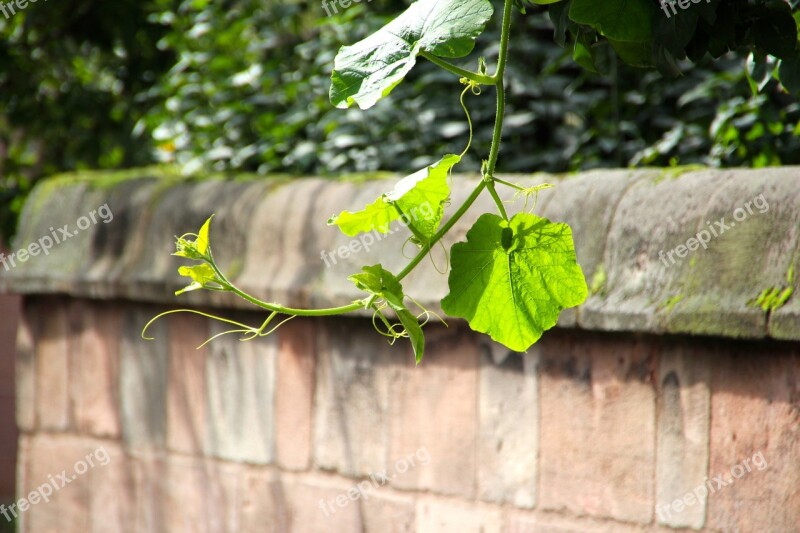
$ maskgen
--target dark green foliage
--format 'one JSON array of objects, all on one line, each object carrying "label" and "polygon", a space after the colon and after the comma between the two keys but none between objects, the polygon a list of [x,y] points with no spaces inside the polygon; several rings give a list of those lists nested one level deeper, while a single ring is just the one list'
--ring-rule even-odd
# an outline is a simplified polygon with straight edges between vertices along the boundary
[{"label": "dark green foliage", "polygon": [[[366,111],[333,109],[327,98],[332,59],[340,45],[361,39],[403,9],[404,2],[359,3],[327,19],[321,6],[264,5],[254,0],[238,0],[239,13],[211,4],[195,12],[179,10],[174,20],[190,21],[196,18],[209,25],[200,40],[190,40],[192,25],[176,25],[169,41],[177,53],[207,51],[207,57],[185,64],[168,76],[161,88],[165,96],[181,95],[150,116],[151,126],[163,137],[164,156],[196,168],[204,164],[223,169],[323,174],[416,168],[435,162],[437,154],[460,151],[467,134],[462,112],[456,101],[453,77],[422,60],[391,96]],[[608,46],[594,46],[592,59],[610,73],[606,76],[594,75],[574,63],[570,51],[553,44],[553,24],[543,8],[534,7],[514,22],[509,70],[509,109],[501,168],[505,171],[563,171],[634,164],[662,165],[699,163],[728,166],[800,163],[800,109],[770,76],[760,96],[753,96],[744,71],[742,57],[705,58],[696,68],[680,62],[684,75],[677,80],[617,63]],[[475,123],[477,148],[487,150],[495,108],[492,97],[467,97]],[[492,63],[500,30],[497,16],[476,47]],[[554,14],[569,10],[569,1],[550,6]],[[465,168],[479,170],[479,161],[468,154]],[[248,14],[242,28],[226,20]],[[251,79],[249,84],[232,86],[237,76]],[[556,32],[556,40],[568,44],[567,35]],[[474,60],[459,64],[475,69]],[[255,64],[262,68],[244,75]],[[281,27],[268,22],[280,18]]]},{"label": "dark green foliage", "polygon": [[[394,0],[361,1],[329,18],[319,2],[244,0],[165,0],[135,1],[63,0],[34,4],[8,21],[0,18],[0,234],[9,234],[23,195],[35,178],[68,169],[129,167],[157,161],[176,161],[186,168],[331,175],[378,170],[405,171],[434,163],[442,153],[459,153],[466,142],[467,130],[454,78],[423,59],[391,96],[367,111],[335,109],[328,100],[331,66],[339,47],[365,37],[402,11],[409,2]],[[641,63],[655,62],[664,72],[684,72],[678,79],[626,66],[613,54],[612,46],[632,63],[643,49],[598,38],[596,29],[569,21],[571,2],[564,1],[544,7],[527,4],[527,14],[515,17],[507,75],[509,98],[500,171],[559,172],[599,167],[703,163],[724,166],[757,166],[800,163],[800,107],[773,76],[777,70],[785,87],[800,91],[800,58],[785,59],[779,64],[765,53],[788,54],[786,9],[773,2],[733,0],[699,4],[667,20],[654,0],[646,0],[653,9],[653,56],[638,56]],[[460,170],[477,170],[489,147],[495,103],[488,87],[484,96],[467,98],[475,125],[475,151],[468,153]],[[481,54],[494,64],[500,19],[496,14],[470,60],[456,63],[474,70]],[[743,55],[734,56],[726,50],[744,42],[760,48],[745,68]],[[756,18],[751,26],[736,20],[745,10]],[[713,20],[711,8],[730,21]],[[713,53],[699,59],[704,46]],[[700,62],[691,66],[683,55]]]},{"label": "dark green foliage", "polygon": [[160,50],[156,44],[167,28],[148,21],[154,7],[152,3],[135,0],[94,1],[89,0],[32,3],[9,19],[0,16],[0,174],[0,235],[11,235],[22,200],[34,181],[41,176],[72,169],[130,167],[150,162],[150,137],[140,121],[153,102],[147,92],[175,60],[171,53]]}]

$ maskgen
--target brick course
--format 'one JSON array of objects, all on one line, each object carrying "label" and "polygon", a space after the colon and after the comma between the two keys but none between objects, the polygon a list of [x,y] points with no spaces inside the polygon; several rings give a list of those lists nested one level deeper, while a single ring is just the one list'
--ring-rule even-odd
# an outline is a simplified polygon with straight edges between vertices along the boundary
[{"label": "brick course", "polygon": [[[617,334],[549,332],[528,355],[507,353],[464,328],[429,326],[427,359],[418,368],[407,345],[389,346],[364,320],[293,320],[274,338],[243,343],[231,336],[199,351],[194,348],[219,329],[198,316],[171,316],[150,330],[160,342],[139,341],[142,325],[159,309],[127,304],[119,313],[103,302],[36,299],[29,303],[19,337],[18,396],[35,400],[36,411],[21,406],[16,413],[25,431],[19,440],[17,494],[27,494],[101,445],[109,452],[110,463],[72,481],[47,504],[34,506],[19,517],[20,531],[286,532],[453,533],[615,533],[696,531],[791,531],[800,520],[800,446],[800,356],[793,345],[665,339]],[[707,503],[674,504],[699,484],[749,458],[751,471],[710,496]],[[40,398],[35,394],[44,384],[56,384],[57,398]],[[752,456],[761,451],[768,468],[757,469]],[[245,316],[241,320],[257,323],[259,315]]]}]

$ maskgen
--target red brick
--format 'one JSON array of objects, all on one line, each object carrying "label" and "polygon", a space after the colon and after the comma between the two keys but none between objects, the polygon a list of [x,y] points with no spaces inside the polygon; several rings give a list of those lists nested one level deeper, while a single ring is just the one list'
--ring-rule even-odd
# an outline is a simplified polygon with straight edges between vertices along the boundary
[{"label": "red brick", "polygon": [[173,455],[168,457],[166,476],[166,491],[165,528],[168,532],[184,532],[209,533],[208,526],[208,513],[220,511],[209,509],[207,494],[207,481],[204,468],[204,462],[202,458]]},{"label": "red brick", "polygon": [[13,497],[15,493],[15,468],[18,436],[15,424],[11,423],[14,419],[14,396],[0,395],[0,420],[5,421],[0,427],[0,501],[10,501]]},{"label": "red brick", "polygon": [[[717,482],[712,482],[715,492],[709,495],[707,527],[728,531],[796,531],[800,520],[800,391],[800,356],[780,347],[773,348],[749,343],[741,347],[730,348],[714,361],[712,377],[710,479],[721,474],[728,485],[717,489]],[[753,456],[760,453],[756,460],[759,464],[762,456],[767,466],[762,471],[753,466]],[[750,458],[751,471],[740,474],[742,462]],[[731,474],[735,465],[741,465],[735,472],[741,476],[735,480]]]},{"label": "red brick", "polygon": [[101,445],[108,455],[108,462],[104,467],[100,464],[91,470],[90,503],[91,531],[98,533],[123,532],[136,533],[135,527],[135,518],[136,514],[135,497],[136,484],[135,475],[136,470],[134,461],[125,454],[121,446],[104,440]]},{"label": "red brick", "polygon": [[119,340],[122,334],[121,329],[122,315],[117,306],[99,303],[76,302],[71,307],[73,345],[71,359],[75,386],[71,388],[74,406],[76,423],[79,432],[95,436],[115,438],[120,436],[120,418],[118,410],[119,400],[118,392],[119,378]]},{"label": "red brick", "polygon": [[127,450],[135,450],[150,453],[154,450],[161,450],[165,447],[166,437],[166,401],[167,381],[169,372],[168,359],[169,345],[166,321],[162,320],[158,321],[148,330],[148,334],[157,339],[152,341],[143,340],[141,335],[143,328],[159,310],[148,306],[124,306],[123,334],[120,345],[120,369],[119,373],[120,419],[123,439]]},{"label": "red brick", "polygon": [[[360,512],[356,493],[351,491],[349,496],[347,490],[354,491],[356,485],[337,481],[330,481],[307,475],[298,476],[286,475],[282,483],[287,505],[289,520],[289,530],[293,533],[359,532],[364,530]],[[341,502],[344,497],[348,498],[342,507],[335,502],[338,497]],[[332,502],[333,510],[325,502]]]},{"label": "red brick", "polygon": [[0,294],[0,310],[2,310],[2,320],[0,320],[0,395],[13,395],[14,391],[14,375],[15,343],[17,328],[19,320],[21,299],[17,296]]},{"label": "red brick", "polygon": [[6,457],[0,458],[0,481],[0,502],[4,502],[13,500],[16,490],[16,457]]},{"label": "red brick", "polygon": [[540,502],[542,508],[550,510],[567,510],[574,514],[596,516],[634,522],[647,523],[651,521],[653,510],[655,462],[655,395],[651,381],[656,367],[652,347],[643,341],[628,341],[603,335],[581,334],[561,335],[554,333],[542,340],[541,383]]},{"label": "red brick", "polygon": [[[208,427],[205,451],[208,456],[233,462],[244,462],[252,464],[268,464],[273,462],[275,457],[275,437],[274,410],[277,348],[277,341],[274,337],[243,342],[232,334],[217,339],[209,345],[209,355],[206,365],[207,415]],[[229,330],[228,326],[215,323],[210,326],[213,335]]]},{"label": "red brick", "polygon": [[167,390],[167,445],[170,450],[190,454],[203,454],[206,432],[206,360],[208,352],[206,347],[196,349],[209,338],[208,319],[194,314],[180,313],[169,317],[169,370]]},{"label": "red brick", "polygon": [[691,504],[677,512],[672,508],[673,501],[684,498],[689,491],[704,483],[709,455],[711,355],[705,345],[683,343],[677,344],[668,344],[662,347],[658,376],[658,408],[656,486],[656,521],[675,528],[682,527],[702,528],[705,522],[706,504],[704,500],[690,497],[687,501]]},{"label": "red brick", "polygon": [[360,500],[361,514],[363,518],[364,533],[415,533],[415,523],[416,515],[414,498],[410,495],[390,495],[383,491],[380,495],[368,492],[367,497]]},{"label": "red brick", "polygon": [[186,532],[199,533],[236,533],[239,529],[237,519],[237,508],[239,465],[219,463],[198,457],[172,455],[167,458],[166,487],[166,507],[164,511],[166,531],[178,533]]},{"label": "red brick", "polygon": [[[30,479],[31,461],[31,454],[30,452],[32,437],[21,433],[18,443],[18,453],[16,467],[16,494],[28,494],[33,487],[33,484]],[[28,525],[27,516],[24,512],[17,520],[17,533],[27,533],[29,530]]]},{"label": "red brick", "polygon": [[398,346],[390,347],[384,338],[376,334],[367,320],[342,319],[329,321],[320,329],[314,410],[314,462],[320,469],[333,470],[350,477],[367,476],[386,468],[389,426],[388,422],[391,374],[388,370],[392,358],[408,357],[406,350]]},{"label": "red brick", "polygon": [[25,432],[31,432],[35,429],[36,414],[35,381],[36,383],[35,344],[34,315],[32,311],[33,304],[28,299],[27,304],[27,310],[20,321],[17,336],[15,373],[16,377],[16,419],[19,430]]},{"label": "red brick", "polygon": [[505,348],[505,361],[496,363],[488,356],[483,359],[480,372],[480,392],[479,397],[480,419],[480,439],[478,443],[478,474],[479,496],[482,500],[513,504],[519,507],[532,508],[536,502],[537,465],[539,438],[539,405],[538,380],[539,350],[534,346],[527,354],[509,354]]},{"label": "red brick", "polygon": [[278,333],[279,344],[276,392],[276,450],[278,463],[283,469],[304,470],[309,467],[311,452],[313,399],[315,383],[316,353],[316,329],[318,325],[311,320],[297,318],[282,326]]},{"label": "red brick", "polygon": [[392,485],[403,489],[430,490],[438,493],[474,497],[476,490],[476,478],[478,409],[477,405],[479,352],[476,336],[459,329],[430,328],[427,334],[428,339],[425,360],[415,368],[413,358],[408,351],[397,356],[403,358],[397,365],[397,376],[392,379],[391,408],[391,445],[389,453],[389,470],[398,460],[424,449],[431,459],[428,465],[420,465],[393,479]]},{"label": "red brick", "polygon": [[647,531],[675,532],[680,530],[671,529],[643,528],[639,526],[612,521],[594,519],[586,517],[580,518],[571,517],[553,513],[540,514],[517,512],[512,511],[506,516],[502,533],[641,533]]},{"label": "red brick", "polygon": [[[90,492],[90,470],[80,476],[75,470],[76,463],[82,460],[94,450],[90,442],[71,436],[38,435],[32,438],[29,451],[29,479],[25,493],[17,496],[28,498],[32,491],[55,482],[58,490],[54,489],[47,502],[41,501],[26,512],[26,518],[30,531],[38,533],[82,533],[88,531],[90,526],[89,512]],[[62,487],[63,481],[59,479],[59,475],[66,475],[71,481]]]},{"label": "red brick", "polygon": [[242,533],[259,533],[266,531],[277,533],[287,533],[289,529],[289,522],[288,510],[282,485],[277,471],[270,468],[248,467],[243,474],[242,489],[242,496],[240,500],[240,524]]},{"label": "red brick", "polygon": [[241,530],[239,511],[242,495],[241,480],[244,467],[240,464],[219,462],[208,460],[206,464],[206,480],[208,487],[207,500],[207,506],[209,510],[208,521],[208,528],[211,533],[237,533]]},{"label": "red brick", "polygon": [[35,310],[39,315],[29,316],[28,320],[37,322],[41,325],[37,329],[35,362],[36,366],[36,412],[39,428],[46,430],[64,431],[70,427],[70,408],[68,384],[70,380],[69,371],[69,339],[68,308],[65,301],[54,298],[48,298],[39,302]]},{"label": "red brick", "polygon": [[[348,489],[353,489],[355,485],[339,478],[306,474],[281,473],[269,468],[249,467],[245,474],[241,513],[243,533],[268,531],[272,533],[301,533],[358,532],[363,530],[358,501],[347,497]],[[338,496],[342,505],[336,505]]]},{"label": "red brick", "polygon": [[167,468],[163,454],[152,455],[148,454],[134,459],[135,476],[135,516],[134,523],[136,532],[161,532],[166,531],[166,518],[169,512],[166,502],[168,492],[166,472]]},{"label": "red brick", "polygon": [[446,502],[424,498],[418,502],[416,514],[416,533],[501,533],[502,517],[499,507],[479,506],[462,502]]}]

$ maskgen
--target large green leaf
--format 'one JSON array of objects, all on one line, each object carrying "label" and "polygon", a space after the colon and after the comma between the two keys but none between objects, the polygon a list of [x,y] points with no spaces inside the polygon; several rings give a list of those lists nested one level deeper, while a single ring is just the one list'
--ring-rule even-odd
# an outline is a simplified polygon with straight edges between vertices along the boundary
[{"label": "large green leaf", "polygon": [[460,156],[448,154],[439,161],[404,178],[398,182],[392,191],[383,195],[360,211],[356,212],[345,211],[329,220],[328,224],[338,226],[347,236],[354,236],[362,232],[377,231],[388,234],[390,223],[401,218],[411,227],[413,232],[425,239],[429,239],[436,233],[444,213],[444,205],[450,194],[447,178],[452,167],[460,161]]},{"label": "large green leaf", "polygon": [[658,4],[650,0],[573,0],[569,13],[570,19],[575,22],[591,26],[603,35],[616,41],[625,42],[642,42],[652,40],[652,27]]},{"label": "large green leaf", "polygon": [[780,81],[789,92],[800,97],[800,45],[799,45],[794,58],[782,60],[779,71]]},{"label": "large green leaf", "polygon": [[385,301],[396,313],[405,331],[412,344],[417,364],[421,361],[424,355],[424,335],[419,320],[407,308],[404,303],[404,293],[400,281],[390,272],[383,268],[381,264],[363,267],[362,272],[357,274],[351,275],[348,279],[354,283],[360,290],[376,295]]},{"label": "large green leaf", "polygon": [[425,52],[443,58],[456,58],[465,56],[473,50],[475,38],[480,35],[493,12],[492,4],[487,0],[418,0],[399,16],[375,33],[354,45],[342,47],[336,56],[329,99],[337,107],[346,108],[356,103],[362,110],[371,107],[379,100],[390,93],[413,67],[419,54]]},{"label": "large green leaf", "polygon": [[449,277],[450,292],[441,302],[443,310],[449,315],[467,319],[472,329],[489,335],[495,340],[516,351],[525,351],[540,338],[543,332],[556,324],[560,312],[565,308],[579,305],[587,298],[588,291],[584,276],[576,258],[571,229],[566,223],[555,223],[531,214],[519,213],[508,222],[493,214],[482,215],[467,234],[467,241],[455,244],[452,249],[452,270]]},{"label": "large green leaf", "polygon": [[798,27],[792,14],[791,6],[780,0],[772,0],[764,6],[760,6],[755,12],[755,19],[752,23],[752,31],[756,46],[764,52],[782,59],[793,59],[797,42]]}]

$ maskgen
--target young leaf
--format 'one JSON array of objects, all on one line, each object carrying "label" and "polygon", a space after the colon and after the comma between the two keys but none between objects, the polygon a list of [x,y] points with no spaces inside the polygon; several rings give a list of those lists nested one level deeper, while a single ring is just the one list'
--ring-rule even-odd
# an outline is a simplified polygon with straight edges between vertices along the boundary
[{"label": "young leaf", "polygon": [[403,301],[404,297],[402,285],[392,273],[383,268],[381,264],[371,266],[364,266],[361,273],[355,274],[348,277],[359,289],[376,295],[385,300],[395,310],[405,308]]},{"label": "young leaf", "polygon": [[329,220],[328,225],[337,225],[347,236],[354,236],[362,232],[378,231],[382,233],[388,233],[390,223],[403,217],[405,223],[412,227],[415,233],[429,239],[436,233],[444,213],[444,204],[450,194],[447,177],[452,167],[460,161],[460,155],[447,154],[440,161],[404,178],[398,182],[392,191],[383,195],[363,210],[354,213],[345,211]]},{"label": "young leaf", "polygon": [[216,282],[216,275],[211,266],[205,263],[193,266],[184,266],[179,268],[179,275],[190,278],[194,281],[190,285],[181,290],[178,291],[174,294],[178,295],[205,287],[207,283],[212,283]]},{"label": "young leaf", "polygon": [[371,266],[364,266],[361,273],[352,275],[348,279],[354,283],[360,290],[377,295],[384,300],[396,313],[405,331],[405,336],[409,337],[415,354],[416,364],[420,363],[424,355],[424,334],[417,318],[407,308],[404,303],[404,295],[401,283],[392,273],[384,269],[381,264]]},{"label": "young leaf", "polygon": [[214,216],[213,213],[206,221],[196,236],[196,241],[191,241],[185,237],[196,235],[188,234],[178,238],[176,242],[176,252],[172,255],[194,260],[208,260],[207,253],[210,247],[210,237],[209,239],[210,224]]},{"label": "young leaf", "polygon": [[210,216],[200,229],[196,243],[197,250],[201,255],[206,255],[210,245],[210,240],[209,236],[210,228],[210,224],[212,220],[214,215]]},{"label": "young leaf", "polygon": [[419,54],[425,52],[443,58],[457,58],[467,56],[474,48],[474,41],[482,32],[493,12],[490,0],[418,0],[399,16],[375,33],[354,45],[342,47],[336,56],[329,99],[336,107],[347,108],[356,103],[362,110],[372,107],[376,102],[390,93],[413,67]]},{"label": "young leaf", "polygon": [[544,331],[554,326],[562,309],[579,305],[586,299],[588,291],[583,272],[577,263],[570,226],[563,223],[553,223],[546,219],[528,213],[519,213],[507,221],[493,214],[484,214],[467,233],[467,241],[455,244],[452,248],[452,270],[449,277],[450,292],[441,302],[443,310],[449,315],[467,319],[472,329],[489,335],[512,350],[523,352],[539,339]]}]

